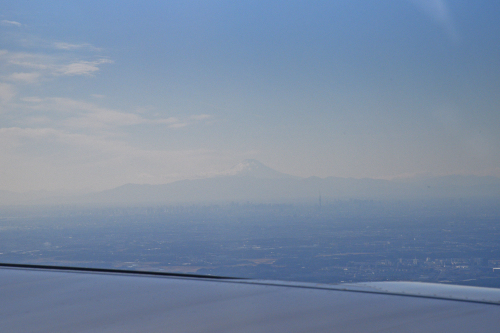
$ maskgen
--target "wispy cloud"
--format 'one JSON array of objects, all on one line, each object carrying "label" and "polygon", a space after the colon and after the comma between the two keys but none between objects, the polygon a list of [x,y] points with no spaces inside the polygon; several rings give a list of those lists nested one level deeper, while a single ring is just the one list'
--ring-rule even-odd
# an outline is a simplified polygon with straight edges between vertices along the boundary
[{"label": "wispy cloud", "polygon": [[107,63],[113,63],[113,61],[106,59],[101,59],[94,61],[81,61],[65,65],[60,66],[55,70],[59,73],[70,76],[79,75],[84,75],[88,76],[100,70],[99,65]]},{"label": "wispy cloud", "polygon": [[[148,183],[159,184],[187,178],[195,178],[199,171],[207,168],[219,171],[231,156],[210,150],[152,150],[135,147],[128,143],[107,137],[92,134],[72,133],[62,129],[9,127],[0,129],[0,167],[3,176],[0,180],[0,187],[19,191],[26,190],[90,187],[95,190],[110,188],[127,183]],[[40,178],[41,172],[45,176]]]},{"label": "wispy cloud", "polygon": [[165,124],[170,126],[171,125],[179,123],[180,120],[178,118],[174,117],[168,117],[170,118],[161,119],[157,120],[156,123],[161,124]]},{"label": "wispy cloud", "polygon": [[22,99],[27,103],[22,106],[25,109],[30,109],[47,115],[52,113],[53,125],[65,128],[77,128],[100,129],[112,128],[117,127],[135,125],[147,122],[147,120],[135,114],[123,112],[116,110],[101,107],[95,104],[82,101],[75,100],[68,98],[42,98],[33,97]]},{"label": "wispy cloud", "polygon": [[21,101],[25,102],[34,103],[38,103],[43,101],[43,99],[38,97],[32,96],[28,97],[25,97],[21,98]]},{"label": "wispy cloud", "polygon": [[189,124],[180,122],[178,123],[174,123],[168,126],[170,128],[181,128],[186,126]]},{"label": "wispy cloud", "polygon": [[206,120],[211,118],[213,116],[206,114],[201,114],[199,115],[194,115],[190,116],[190,119],[197,121]]},{"label": "wispy cloud", "polygon": [[63,50],[72,50],[87,49],[95,51],[100,51],[101,49],[96,47],[89,43],[71,44],[72,43],[58,42],[54,42],[53,45],[56,49]]},{"label": "wispy cloud", "polygon": [[[21,99],[24,103],[21,107],[24,109],[30,109],[46,115],[53,114],[53,125],[61,128],[74,129],[112,130],[121,127],[137,125],[164,125],[171,129],[185,127],[192,123],[193,116],[181,119],[177,117],[159,118],[149,118],[145,117],[141,114],[126,112],[119,110],[104,108],[92,103],[65,98],[48,98],[29,97]],[[194,116],[199,122],[211,117],[201,117]]]},{"label": "wispy cloud", "polygon": [[55,58],[47,55],[22,52],[9,52],[4,50],[0,55],[2,62],[8,65],[40,70],[44,70],[54,66]]},{"label": "wispy cloud", "polygon": [[24,72],[16,72],[7,76],[7,80],[28,83],[33,83],[37,82],[41,74],[37,72],[32,72],[28,73]]},{"label": "wispy cloud", "polygon": [[453,20],[447,4],[445,0],[408,0],[410,1],[431,17],[446,30],[447,34],[455,41],[459,41],[459,35]]},{"label": "wispy cloud", "polygon": [[22,25],[21,23],[14,21],[5,20],[1,20],[0,23],[3,26],[16,26],[21,27]]},{"label": "wispy cloud", "polygon": [[[69,60],[62,56],[22,52],[10,52],[3,50],[0,53],[0,62],[15,70],[11,74],[11,79],[24,80],[26,82],[36,82],[35,78],[61,76],[76,76],[80,75],[87,76],[91,76],[100,70],[100,66],[104,64],[110,64],[114,61],[105,58],[101,58],[91,61],[82,60],[74,61]],[[36,70],[36,73],[27,73],[26,70]],[[24,72],[20,74],[19,69],[24,70]]]},{"label": "wispy cloud", "polygon": [[[213,152],[200,150],[178,151],[152,150],[136,147],[133,138],[133,132],[151,129],[160,133],[167,129],[174,131],[207,121],[213,117],[205,114],[168,116],[168,112],[157,113],[154,106],[137,108],[133,111],[110,108],[99,105],[104,95],[96,94],[89,96],[88,101],[62,97],[49,97],[44,94],[44,86],[40,82],[54,81],[76,76],[95,76],[106,65],[113,63],[111,59],[89,51],[100,51],[88,43],[75,44],[60,42],[48,42],[16,31],[19,46],[24,47],[25,52],[0,50],[0,111],[3,117],[0,122],[0,169],[2,173],[0,188],[18,190],[50,189],[59,187],[92,187],[96,189],[110,188],[128,182],[137,182],[163,183],[194,175],[207,165],[220,163],[220,156]],[[26,96],[31,90],[28,84],[37,84],[38,96]],[[21,41],[25,36],[26,42]]]},{"label": "wispy cloud", "polygon": [[9,84],[0,82],[0,101],[4,103],[10,101],[15,95],[15,90],[13,86]]}]

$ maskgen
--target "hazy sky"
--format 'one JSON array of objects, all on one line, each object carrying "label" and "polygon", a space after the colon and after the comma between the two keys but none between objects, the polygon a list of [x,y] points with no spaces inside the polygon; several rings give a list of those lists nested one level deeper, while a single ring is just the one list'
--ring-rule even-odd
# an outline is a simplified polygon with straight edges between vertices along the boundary
[{"label": "hazy sky", "polygon": [[163,183],[179,179],[211,175],[225,170],[245,158],[254,158],[282,172],[300,176],[325,176],[390,178],[418,174],[471,174],[500,176],[500,2],[476,0],[278,1],[171,0],[167,1],[42,1],[4,0],[0,2],[0,190],[106,189],[126,183]]}]

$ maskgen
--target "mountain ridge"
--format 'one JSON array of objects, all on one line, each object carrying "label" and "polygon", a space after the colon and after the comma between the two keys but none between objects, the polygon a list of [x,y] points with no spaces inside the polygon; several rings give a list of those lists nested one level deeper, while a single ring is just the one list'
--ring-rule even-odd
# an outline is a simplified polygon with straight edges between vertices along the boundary
[{"label": "mountain ridge", "polygon": [[361,179],[334,177],[313,177],[303,178],[285,174],[268,167],[256,160],[245,160],[224,173],[208,178],[179,180],[171,183],[154,185],[150,184],[125,184],[112,189],[80,195],[63,197],[31,197],[25,194],[13,195],[7,192],[0,196],[0,204],[32,203],[41,204],[53,203],[116,204],[168,204],[191,203],[242,202],[264,203],[269,202],[317,202],[319,192],[325,200],[361,199],[378,200],[409,200],[455,198],[500,198],[500,178],[489,176],[465,176],[457,175],[399,180],[389,180],[365,178]]},{"label": "mountain ridge", "polygon": [[255,160],[244,160],[227,172],[214,177],[190,180],[182,180],[167,184],[153,185],[128,184],[102,192],[95,199],[101,202],[152,202],[175,203],[200,202],[208,203],[213,202],[279,202],[317,201],[319,193],[326,199],[355,199],[406,200],[423,199],[500,197],[500,178],[488,176],[465,176],[457,175],[425,178],[413,181],[401,182],[397,180],[389,180],[366,178],[360,179],[336,177],[313,177],[303,178],[290,175],[274,170]]},{"label": "mountain ridge", "polygon": [[259,161],[255,159],[246,159],[234,166],[230,169],[226,171],[219,174],[219,177],[229,176],[238,177],[250,177],[270,179],[283,178],[291,178],[299,179],[302,177],[299,177],[280,172],[269,167],[265,165]]}]

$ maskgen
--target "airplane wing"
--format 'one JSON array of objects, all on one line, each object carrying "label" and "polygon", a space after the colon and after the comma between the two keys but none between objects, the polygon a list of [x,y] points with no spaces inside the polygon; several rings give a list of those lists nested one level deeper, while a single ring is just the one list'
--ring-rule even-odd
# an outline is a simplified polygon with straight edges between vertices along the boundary
[{"label": "airplane wing", "polygon": [[0,269],[0,332],[371,332],[498,332],[500,328],[500,289],[414,283],[374,283],[333,285],[217,278],[169,274],[74,268],[50,268],[26,265],[3,265]]}]

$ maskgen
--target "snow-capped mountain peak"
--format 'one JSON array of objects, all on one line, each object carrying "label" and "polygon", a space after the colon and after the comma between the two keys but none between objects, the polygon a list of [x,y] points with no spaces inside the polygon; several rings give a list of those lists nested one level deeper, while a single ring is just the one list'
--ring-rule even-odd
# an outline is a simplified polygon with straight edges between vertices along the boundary
[{"label": "snow-capped mountain peak", "polygon": [[246,159],[236,165],[220,175],[227,176],[252,177],[259,178],[267,178],[271,179],[282,178],[294,178],[293,176],[280,172],[268,167],[257,160],[253,159]]}]

